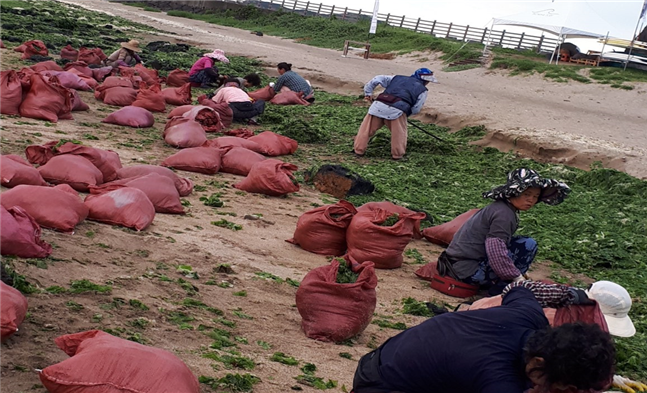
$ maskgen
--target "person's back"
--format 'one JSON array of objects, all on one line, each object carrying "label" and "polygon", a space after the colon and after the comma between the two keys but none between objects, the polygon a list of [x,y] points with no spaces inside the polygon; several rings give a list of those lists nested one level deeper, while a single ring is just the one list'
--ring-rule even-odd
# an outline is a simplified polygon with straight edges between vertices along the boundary
[{"label": "person's back", "polygon": [[502,307],[458,313],[446,313],[428,320],[416,327],[405,331],[385,343],[381,350],[379,372],[384,381],[388,381],[387,389],[409,393],[425,392],[444,393],[487,393],[520,393],[530,387],[524,371],[523,346],[530,334],[547,326],[548,322],[540,306],[530,291],[524,288],[516,290],[505,298]]},{"label": "person's back", "polygon": [[213,98],[213,102],[219,103],[223,102],[228,104],[235,102],[247,102],[251,100],[248,94],[244,91],[238,87],[231,86],[227,86],[219,89],[217,93]]}]

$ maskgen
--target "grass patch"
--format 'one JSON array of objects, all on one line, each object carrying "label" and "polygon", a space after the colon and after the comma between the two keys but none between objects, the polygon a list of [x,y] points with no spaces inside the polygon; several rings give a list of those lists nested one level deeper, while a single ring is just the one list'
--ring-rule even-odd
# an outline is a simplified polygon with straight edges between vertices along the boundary
[{"label": "grass patch", "polygon": [[182,303],[182,305],[186,307],[203,309],[209,312],[220,316],[224,315],[224,312],[222,310],[209,306],[202,302],[198,300],[190,298],[185,298]]},{"label": "grass patch", "polygon": [[203,202],[205,206],[216,207],[223,207],[224,203],[220,200],[221,194],[219,193],[215,193],[217,194],[211,194],[209,197],[203,196],[198,199]]},{"label": "grass patch", "polygon": [[304,373],[294,378],[298,381],[298,383],[313,387],[314,388],[320,390],[325,390],[332,389],[337,387],[337,382],[333,380],[326,381],[322,378],[314,376],[317,369],[315,365],[311,363],[306,363],[300,370]]},{"label": "grass patch", "polygon": [[417,316],[432,317],[433,315],[424,302],[420,302],[413,298],[409,297],[402,300],[403,307],[401,311],[405,314],[408,314]]},{"label": "grass patch", "polygon": [[202,376],[199,377],[199,382],[208,386],[212,389],[217,391],[226,390],[233,392],[252,392],[255,385],[261,382],[260,378],[250,374],[240,375],[242,374],[227,374],[223,377],[217,378]]},{"label": "grass patch", "polygon": [[113,288],[109,285],[103,285],[95,284],[90,281],[86,279],[81,280],[75,280],[70,282],[70,287],[69,292],[74,294],[78,294],[91,292],[102,293],[109,293]]},{"label": "grass patch", "polygon": [[217,226],[235,231],[238,231],[243,229],[242,225],[236,224],[225,219],[223,219],[216,221],[212,221],[211,224]]},{"label": "grass patch", "polygon": [[299,361],[293,357],[286,355],[282,352],[275,352],[270,358],[270,360],[276,362],[288,365],[298,365]]},{"label": "grass patch", "polygon": [[407,328],[406,324],[401,322],[397,322],[395,323],[391,321],[384,319],[375,319],[370,323],[377,325],[382,328],[388,328],[398,330],[406,330]]}]

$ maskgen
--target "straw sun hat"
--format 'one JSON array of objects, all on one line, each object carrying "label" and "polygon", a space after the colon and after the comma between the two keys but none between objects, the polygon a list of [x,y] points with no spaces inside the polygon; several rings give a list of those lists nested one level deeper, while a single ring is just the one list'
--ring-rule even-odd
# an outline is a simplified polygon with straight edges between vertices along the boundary
[{"label": "straw sun hat", "polygon": [[135,40],[131,40],[127,42],[122,42],[120,45],[124,48],[129,49],[135,52],[141,52],[141,50],[139,47],[139,41]]}]

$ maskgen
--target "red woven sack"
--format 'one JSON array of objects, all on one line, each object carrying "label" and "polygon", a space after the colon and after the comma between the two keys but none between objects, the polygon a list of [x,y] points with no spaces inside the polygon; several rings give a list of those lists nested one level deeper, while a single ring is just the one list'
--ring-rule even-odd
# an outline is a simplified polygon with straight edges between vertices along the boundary
[{"label": "red woven sack", "polygon": [[345,254],[347,249],[346,236],[346,231],[353,217],[357,212],[354,206],[349,202],[343,200],[333,204],[319,207],[309,211],[300,216],[292,239],[286,241],[298,245],[305,250],[314,253],[324,255],[340,256]]},{"label": "red woven sack", "polygon": [[89,188],[91,194],[101,194],[121,188],[124,186],[133,187],[143,191],[152,203],[157,213],[184,214],[184,210],[180,200],[180,196],[172,179],[155,173],[151,173],[140,177],[117,180],[100,186]]},{"label": "red woven sack", "polygon": [[392,269],[400,267],[403,261],[403,252],[407,245],[414,235],[415,223],[425,217],[425,213],[400,214],[398,221],[391,227],[380,226],[393,214],[383,209],[376,209],[371,211],[358,212],[352,219],[347,231],[348,254],[353,263],[361,263],[367,261],[373,262],[378,269]]},{"label": "red woven sack", "polygon": [[56,154],[54,152],[55,147],[58,143],[58,141],[51,141],[41,145],[32,145],[28,146],[25,150],[25,155],[29,163],[37,165],[43,165]]},{"label": "red woven sack", "polygon": [[79,51],[75,49],[69,44],[65,46],[65,47],[61,49],[60,54],[61,59],[64,59],[72,61],[76,61],[78,57],[79,53]]},{"label": "red woven sack", "polygon": [[63,71],[63,68],[58,65],[55,61],[50,60],[37,63],[29,67],[36,72],[49,71]]},{"label": "red woven sack", "polygon": [[72,101],[72,112],[77,111],[85,111],[89,110],[89,106],[84,102],[82,100],[77,90],[71,90],[73,96]]},{"label": "red woven sack", "polygon": [[47,184],[40,174],[38,170],[18,156],[14,155],[2,155],[0,158],[0,175],[1,185],[5,187],[10,188],[23,184],[30,185],[35,185],[46,186]]},{"label": "red woven sack", "polygon": [[46,164],[38,168],[39,174],[48,182],[54,184],[68,184],[74,189],[80,192],[87,192],[89,186],[95,186],[103,183],[103,174],[88,160],[80,156],[72,155],[58,155],[49,160]]},{"label": "red woven sack", "polygon": [[6,48],[6,47],[2,41],[1,39],[0,42],[0,48],[2,49]]},{"label": "red woven sack", "polygon": [[233,185],[234,188],[253,193],[258,193],[273,196],[280,196],[299,191],[299,185],[292,172],[298,170],[298,166],[275,159],[268,159],[254,164],[251,168],[249,173],[245,179]]},{"label": "red woven sack", "polygon": [[167,114],[167,119],[169,119],[175,117],[183,116],[184,114],[195,107],[194,105],[182,105],[174,108]]},{"label": "red woven sack", "polygon": [[172,180],[180,196],[185,196],[190,195],[193,189],[193,182],[189,179],[180,177],[171,170],[161,166],[153,165],[149,165],[138,165],[126,167],[119,169],[117,174],[119,179],[126,179],[144,176],[150,173],[155,173],[167,177]]},{"label": "red woven sack", "polygon": [[223,151],[219,149],[207,147],[198,147],[192,148],[184,149],[165,159],[161,164],[163,166],[181,170],[206,174],[216,174],[220,169]]},{"label": "red woven sack", "polygon": [[462,226],[466,222],[481,209],[472,209],[458,216],[454,219],[446,223],[437,226],[426,228],[422,231],[423,237],[432,243],[446,247],[450,244],[455,234]]},{"label": "red woven sack", "polygon": [[219,148],[236,147],[240,147],[259,153],[263,150],[261,145],[251,140],[237,137],[227,136],[223,136],[208,141],[204,144],[207,146]]},{"label": "red woven sack", "polygon": [[252,99],[257,100],[270,101],[276,94],[273,88],[273,87],[269,86],[269,85],[265,87],[248,93],[248,94]]},{"label": "red woven sack", "polygon": [[91,195],[87,196],[84,203],[88,207],[89,211],[88,219],[112,225],[122,226],[140,231],[146,228],[153,222],[155,215],[155,208],[144,192],[136,188],[124,186],[100,195]]},{"label": "red woven sack", "polygon": [[149,110],[152,112],[166,112],[166,107],[165,98],[160,89],[160,85],[151,85],[150,87],[145,84],[141,84],[136,100],[130,105],[141,107]]},{"label": "red woven sack", "polygon": [[240,128],[236,129],[231,129],[223,132],[224,135],[237,137],[240,138],[248,139],[254,136],[255,135],[253,131],[249,129],[245,128]]},{"label": "red woven sack", "polygon": [[92,48],[80,47],[77,61],[82,61],[89,65],[101,65],[102,61],[106,59],[107,57],[100,48]]},{"label": "red woven sack", "polygon": [[132,342],[98,330],[92,330],[58,337],[54,340],[57,346],[71,358],[45,368],[40,373],[40,380],[49,392],[68,393],[200,393],[200,387],[196,378],[185,364],[173,354],[161,349]]},{"label": "red woven sack", "polygon": [[119,155],[115,151],[101,149],[67,142],[56,149],[56,155],[68,154],[80,156],[85,158],[90,161],[93,165],[99,169],[103,176],[103,181],[108,182],[117,178],[117,172],[122,166]]},{"label": "red woven sack", "polygon": [[434,275],[438,274],[437,267],[437,261],[433,261],[428,263],[417,269],[414,273],[416,276],[424,280],[429,281],[431,282]]},{"label": "red woven sack", "polygon": [[190,119],[182,117],[175,117],[167,122],[163,135],[165,142],[171,146],[181,148],[198,147],[203,145],[207,140],[205,131],[199,123]]},{"label": "red woven sack", "polygon": [[266,159],[265,157],[260,154],[241,147],[225,148],[226,152],[222,158],[221,172],[229,173],[237,175],[246,176],[248,175],[253,165]]},{"label": "red woven sack", "polygon": [[152,127],[154,123],[154,117],[152,113],[146,109],[133,106],[126,106],[112,113],[102,120],[103,123],[107,123],[138,128],[143,128]]},{"label": "red woven sack", "polygon": [[132,81],[128,78],[121,77],[115,76],[110,76],[105,79],[101,85],[97,87],[97,91],[101,92],[114,87],[123,87],[134,88]]},{"label": "red woven sack", "polygon": [[36,73],[31,75],[30,80],[30,87],[29,91],[23,100],[19,108],[20,114],[23,117],[45,120],[55,123],[60,119],[73,119],[71,114],[73,95],[69,90],[57,83],[57,77],[52,77],[47,83],[40,74]]},{"label": "red woven sack", "polygon": [[292,139],[275,133],[270,131],[265,131],[247,140],[255,142],[262,147],[260,153],[270,156],[278,156],[292,154],[298,149],[298,142]]},{"label": "red woven sack", "polygon": [[88,66],[85,62],[79,61],[76,61],[65,64],[63,68],[66,71],[70,71],[73,69],[88,77],[93,77],[93,70],[90,68]]},{"label": "red woven sack", "polygon": [[600,309],[599,305],[596,301],[595,304],[587,305],[571,305],[564,307],[558,308],[555,314],[554,323],[554,327],[569,323],[580,322],[599,325],[605,332],[609,331],[606,321],[603,314]]},{"label": "red woven sack", "polygon": [[216,104],[213,100],[209,99],[206,95],[203,95],[197,98],[200,105],[208,106],[216,111],[220,115],[220,119],[222,123],[224,128],[230,127],[233,121],[233,112],[229,105],[225,103]]},{"label": "red woven sack", "polygon": [[27,313],[28,303],[26,298],[16,289],[0,281],[0,341],[4,342],[8,337],[12,335],[17,331],[19,326],[23,321]]},{"label": "red woven sack", "polygon": [[142,80],[145,84],[149,86],[155,85],[159,85],[160,81],[159,80],[159,75],[156,69],[151,69],[147,68],[139,63],[132,68],[138,73]]},{"label": "red woven sack", "polygon": [[[391,213],[400,214],[416,214],[417,212],[406,208],[401,206],[396,205],[391,202],[385,201],[379,202],[368,202],[357,208],[358,212],[378,209],[382,209],[387,211]],[[416,220],[414,227],[414,239],[422,239],[422,234],[420,230],[420,220]]]},{"label": "red woven sack", "polygon": [[189,83],[189,74],[187,71],[176,69],[168,73],[166,80],[166,85],[172,87],[178,87],[182,86],[187,83]]},{"label": "red woven sack", "polygon": [[[42,57],[48,56],[48,50],[46,46],[42,41],[38,40],[32,40],[24,43],[20,46],[13,50],[23,52],[23,54],[21,57],[22,60],[28,59],[35,55],[44,56]],[[17,50],[21,48],[22,46],[22,50]]]},{"label": "red woven sack", "polygon": [[71,72],[63,71],[40,71],[39,73],[45,77],[48,81],[51,77],[56,76],[60,85],[66,88],[70,89],[86,91],[92,90],[92,89],[83,78],[76,74]]},{"label": "red woven sack", "polygon": [[104,80],[108,75],[112,74],[113,70],[113,68],[109,66],[105,66],[107,67],[96,68],[92,69],[92,76],[96,81],[100,82]]},{"label": "red woven sack", "polygon": [[0,113],[8,115],[20,115],[19,109],[22,101],[22,86],[17,72],[13,70],[0,71]]},{"label": "red woven sack", "polygon": [[307,106],[311,104],[303,98],[303,92],[284,91],[284,92],[279,93],[270,100],[270,103],[278,105],[302,105]]},{"label": "red woven sack", "polygon": [[191,119],[196,121],[201,124],[205,132],[216,132],[220,131],[225,128],[224,124],[222,123],[220,114],[214,109],[203,105],[195,106],[186,111],[182,114],[183,117]]},{"label": "red woven sack", "polygon": [[162,94],[164,97],[166,103],[172,105],[186,105],[191,104],[192,100],[191,93],[191,83],[187,83],[182,86],[177,88],[170,87],[168,88],[162,89]]},{"label": "red woven sack", "polygon": [[339,265],[338,260],[333,260],[330,265],[315,268],[308,273],[301,282],[296,294],[296,306],[302,318],[302,328],[307,337],[317,340],[329,342],[340,342],[348,339],[362,332],[369,324],[376,306],[376,288],[378,280],[372,262],[364,262],[355,269],[359,276],[354,284],[340,284],[336,282]]},{"label": "red woven sack", "polygon": [[133,105],[137,99],[138,95],[138,91],[133,88],[123,87],[114,87],[108,89],[101,93],[103,97],[102,99],[104,103],[108,105],[119,106],[123,107]]},{"label": "red woven sack", "polygon": [[86,218],[88,213],[88,209],[80,199],[78,193],[65,183],[54,187],[49,187],[26,185],[20,185],[2,193],[0,200],[0,204],[8,210],[16,206],[22,207],[29,215],[33,217],[40,226],[59,230],[65,232],[73,232],[75,226]]},{"label": "red woven sack", "polygon": [[18,206],[7,209],[0,205],[1,216],[0,221],[1,228],[0,233],[0,250],[2,255],[14,255],[23,258],[45,258],[51,254],[52,246],[40,239],[41,229],[38,223],[25,210]]}]

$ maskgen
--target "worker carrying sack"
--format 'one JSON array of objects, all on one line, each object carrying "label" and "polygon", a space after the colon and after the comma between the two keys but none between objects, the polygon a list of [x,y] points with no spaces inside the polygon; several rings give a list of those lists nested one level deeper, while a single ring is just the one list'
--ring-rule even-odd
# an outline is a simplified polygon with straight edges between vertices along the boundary
[{"label": "worker carrying sack", "polygon": [[426,213],[400,214],[395,214],[379,208],[374,210],[359,212],[354,216],[347,230],[348,253],[352,263],[361,263],[367,261],[372,261],[377,269],[392,269],[400,267],[403,262],[403,251],[413,237],[416,222],[426,217]]},{"label": "worker carrying sack", "polygon": [[357,212],[354,206],[349,202],[343,200],[334,204],[322,206],[307,212],[300,216],[292,239],[286,241],[298,245],[305,250],[314,253],[324,255],[340,256],[345,254],[347,249],[346,236],[347,229],[353,217]]},{"label": "worker carrying sack", "polygon": [[17,331],[19,326],[25,318],[27,312],[28,304],[27,299],[16,289],[0,281],[0,341],[4,342],[8,337],[12,335]]},{"label": "worker carrying sack", "polygon": [[369,324],[376,306],[376,296],[377,276],[372,262],[363,262],[352,271],[345,260],[335,259],[328,265],[313,269],[302,280],[296,294],[296,304],[298,311],[302,318],[302,328],[307,337],[317,340],[331,342],[342,342],[362,332]]},{"label": "worker carrying sack", "polygon": [[14,255],[23,258],[44,258],[50,255],[52,251],[52,246],[40,239],[41,229],[38,223],[23,208],[16,206],[7,209],[3,206],[0,206],[1,217],[0,218],[0,250],[2,255]]},{"label": "worker carrying sack", "polygon": [[298,170],[298,166],[275,159],[269,159],[253,164],[247,177],[240,182],[233,185],[234,188],[253,193],[258,193],[273,196],[280,196],[299,191],[299,185],[292,172]]},{"label": "worker carrying sack", "polygon": [[161,349],[132,342],[98,330],[97,329],[58,337],[54,340],[57,346],[71,358],[45,368],[39,374],[42,383],[48,391],[59,393],[136,393],[199,393],[200,389],[197,379],[183,362],[173,354]]}]

